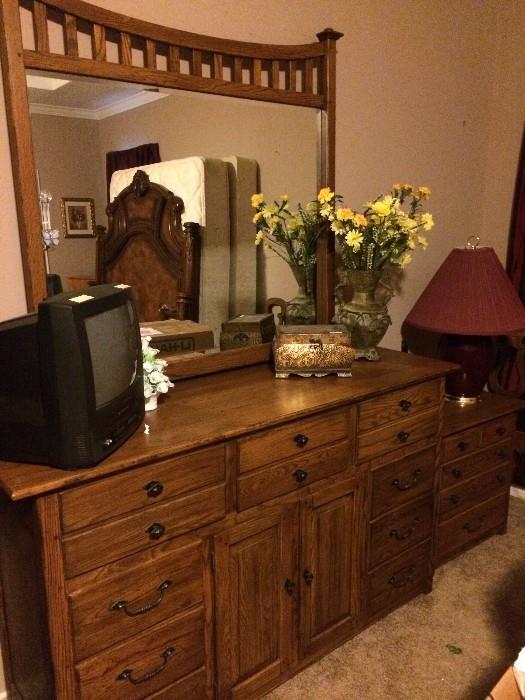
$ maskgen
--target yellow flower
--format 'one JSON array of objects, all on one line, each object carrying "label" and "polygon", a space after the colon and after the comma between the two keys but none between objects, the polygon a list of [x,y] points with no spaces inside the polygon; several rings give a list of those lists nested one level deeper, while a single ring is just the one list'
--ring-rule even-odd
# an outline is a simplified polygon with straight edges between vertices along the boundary
[{"label": "yellow flower", "polygon": [[422,186],[418,188],[418,194],[420,198],[425,199],[431,196],[431,190],[427,187]]},{"label": "yellow flower", "polygon": [[344,233],[344,226],[342,222],[337,220],[334,220],[331,225],[330,227],[333,232],[338,235]]},{"label": "yellow flower", "polygon": [[399,260],[399,265],[403,268],[407,266],[412,260],[412,256],[408,253],[404,253]]},{"label": "yellow flower", "polygon": [[353,252],[358,252],[360,246],[363,240],[363,236],[361,232],[356,229],[354,229],[346,234],[345,239],[346,244],[353,249]]},{"label": "yellow flower", "polygon": [[255,245],[259,245],[264,239],[264,235],[263,231],[258,231],[255,238]]},{"label": "yellow flower", "polygon": [[318,204],[315,202],[311,201],[306,204],[306,210],[308,213],[315,214],[318,210]]},{"label": "yellow flower", "polygon": [[400,191],[402,188],[401,184],[397,183],[396,183],[392,185],[392,189],[396,191]]},{"label": "yellow flower", "polygon": [[283,194],[282,196],[281,194],[281,198],[283,202],[288,202],[289,197],[288,194]]},{"label": "yellow flower", "polygon": [[428,242],[425,236],[418,235],[418,242],[419,244],[425,251],[428,246]]},{"label": "yellow flower", "polygon": [[[386,198],[384,200],[380,200],[371,204],[371,208],[374,214],[380,217],[385,217],[390,213],[391,209],[392,201],[392,197]],[[391,201],[386,201],[388,198]]]},{"label": "yellow flower", "polygon": [[339,208],[336,213],[336,218],[340,221],[347,221],[352,219],[353,217],[353,213],[351,209],[349,208]]},{"label": "yellow flower", "polygon": [[332,222],[334,220],[334,216],[331,207],[329,203],[324,203],[320,208],[320,215],[324,218],[328,219]]},{"label": "yellow flower", "polygon": [[258,194],[253,194],[251,198],[251,206],[254,208],[258,208],[264,201],[264,195],[261,193],[256,193]]},{"label": "yellow flower", "polygon": [[432,214],[428,213],[424,213],[422,214],[421,215],[421,222],[423,226],[423,227],[426,231],[430,231],[434,225],[433,217]]},{"label": "yellow flower", "polygon": [[357,226],[365,226],[369,223],[368,222],[367,218],[362,214],[356,213],[353,218],[353,223]]},{"label": "yellow flower", "polygon": [[412,231],[418,227],[418,222],[410,217],[407,216],[399,219],[399,224],[403,230],[408,231]]},{"label": "yellow flower", "polygon": [[318,196],[318,201],[322,204],[326,204],[330,202],[335,196],[335,193],[331,191],[329,187],[325,187],[320,190]]},{"label": "yellow flower", "polygon": [[411,193],[413,189],[412,185],[408,184],[404,184],[402,188],[405,192],[409,194]]},{"label": "yellow flower", "polygon": [[258,211],[254,216],[252,220],[254,224],[258,224],[256,223],[263,217],[263,213],[262,211]]}]

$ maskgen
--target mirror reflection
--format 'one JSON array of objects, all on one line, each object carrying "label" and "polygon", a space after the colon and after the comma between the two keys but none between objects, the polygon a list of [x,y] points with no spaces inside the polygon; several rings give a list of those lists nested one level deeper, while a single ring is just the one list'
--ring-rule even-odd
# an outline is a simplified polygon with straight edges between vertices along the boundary
[{"label": "mirror reflection", "polygon": [[[150,143],[158,143],[161,163],[144,169],[171,170],[171,163],[198,163],[205,174],[198,196],[183,168],[173,192],[183,198],[186,210],[182,220],[196,220],[201,226],[202,252],[201,268],[200,321],[213,328],[216,335],[221,322],[241,313],[263,313],[269,297],[292,298],[296,292],[297,284],[288,266],[271,251],[256,249],[251,194],[261,190],[268,202],[288,193],[292,206],[315,199],[317,188],[317,158],[318,112],[312,109],[178,91],[154,89],[112,81],[32,71],[28,74],[28,91],[33,132],[33,145],[40,190],[51,194],[49,213],[51,227],[60,231],[60,243],[48,251],[49,270],[74,283],[96,278],[96,243],[87,226],[87,237],[76,234],[66,218],[68,212],[89,213],[92,200],[96,226],[107,227],[108,184],[106,178],[106,154]],[[123,176],[112,188],[112,196],[129,183],[132,176]]]}]

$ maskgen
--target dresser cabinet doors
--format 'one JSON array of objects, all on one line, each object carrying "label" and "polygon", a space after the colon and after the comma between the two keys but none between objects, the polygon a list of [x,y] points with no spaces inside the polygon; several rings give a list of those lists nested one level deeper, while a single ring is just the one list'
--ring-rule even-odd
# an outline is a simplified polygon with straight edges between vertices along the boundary
[{"label": "dresser cabinet doors", "polygon": [[262,689],[280,676],[293,662],[294,646],[295,612],[299,586],[295,575],[297,558],[298,504],[266,508],[262,516],[235,526],[215,538],[215,567],[218,667],[218,697],[222,700],[258,697]]},{"label": "dresser cabinet doors", "polygon": [[302,657],[316,653],[326,646],[333,646],[335,639],[349,636],[355,623],[358,609],[358,580],[357,559],[358,555],[356,509],[356,492],[355,479],[348,479],[330,487],[326,487],[303,504],[302,515],[301,560],[299,575],[301,583],[300,618],[301,626],[300,642]]}]

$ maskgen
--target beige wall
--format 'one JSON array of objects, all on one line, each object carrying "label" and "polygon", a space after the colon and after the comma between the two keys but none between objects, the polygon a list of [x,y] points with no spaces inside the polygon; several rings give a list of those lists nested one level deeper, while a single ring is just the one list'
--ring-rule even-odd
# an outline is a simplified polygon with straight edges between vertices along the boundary
[{"label": "beige wall", "polygon": [[[399,348],[399,326],[417,296],[453,245],[462,245],[469,235],[477,234],[504,258],[515,174],[525,106],[525,53],[522,46],[525,27],[525,2],[521,0],[385,0],[326,0],[321,4],[295,0],[242,0],[224,0],[220,4],[209,0],[157,0],[148,4],[140,0],[98,0],[98,5],[133,16],[195,32],[245,40],[277,43],[310,42],[327,24],[346,34],[338,43],[337,165],[336,170],[337,189],[353,207],[400,180],[429,186],[435,192],[429,204],[437,222],[427,252],[418,254],[407,271],[401,295],[391,302],[392,325],[384,344]],[[23,307],[23,287],[16,233],[17,226],[9,164],[5,120],[0,117],[0,151],[5,165],[0,172],[0,194],[2,257],[0,281],[0,319],[20,313]]]}]

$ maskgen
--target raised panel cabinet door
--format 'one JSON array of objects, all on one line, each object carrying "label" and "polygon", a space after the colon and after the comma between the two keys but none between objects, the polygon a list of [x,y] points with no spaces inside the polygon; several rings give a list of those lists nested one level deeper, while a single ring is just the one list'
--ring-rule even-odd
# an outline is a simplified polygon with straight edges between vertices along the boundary
[{"label": "raised panel cabinet door", "polygon": [[316,653],[325,647],[335,646],[337,642],[350,635],[356,622],[359,603],[358,578],[358,539],[356,511],[356,479],[349,479],[321,491],[302,505],[302,529],[300,577],[301,581],[301,606],[300,610],[301,632],[301,653],[303,657]]},{"label": "raised panel cabinet door", "polygon": [[216,596],[218,696],[222,700],[238,700],[259,697],[261,692],[275,681],[294,661],[294,623],[298,592],[297,563],[298,505],[286,505],[267,509],[263,516],[232,527],[215,538],[215,574]]}]

